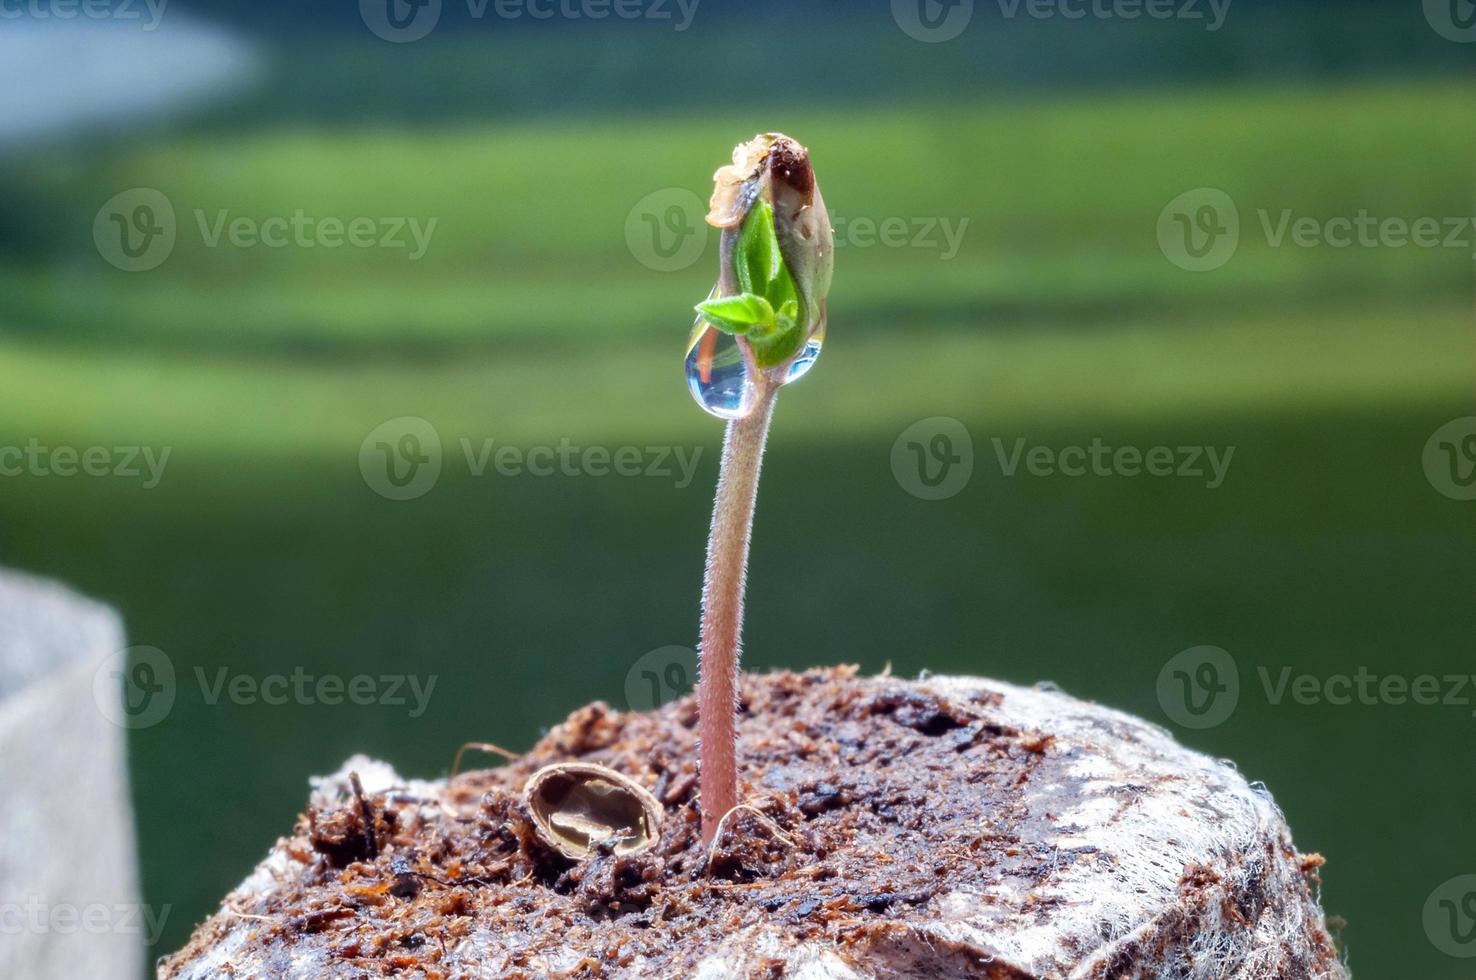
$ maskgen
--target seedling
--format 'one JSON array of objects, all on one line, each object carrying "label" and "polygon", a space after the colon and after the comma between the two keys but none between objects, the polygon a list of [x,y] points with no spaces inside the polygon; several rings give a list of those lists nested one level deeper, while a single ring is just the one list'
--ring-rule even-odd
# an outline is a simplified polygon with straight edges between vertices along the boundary
[{"label": "seedling", "polygon": [[689,390],[706,412],[728,420],[706,558],[699,646],[700,786],[703,840],[711,843],[725,815],[738,806],[735,714],[745,579],[758,481],[767,434],[779,388],[805,375],[818,358],[826,327],[826,302],[833,266],[833,234],[806,149],[782,133],[762,134],[734,148],[732,163],[716,171],[708,223],[720,229],[719,276],[707,299],[699,304],[686,362]]}]

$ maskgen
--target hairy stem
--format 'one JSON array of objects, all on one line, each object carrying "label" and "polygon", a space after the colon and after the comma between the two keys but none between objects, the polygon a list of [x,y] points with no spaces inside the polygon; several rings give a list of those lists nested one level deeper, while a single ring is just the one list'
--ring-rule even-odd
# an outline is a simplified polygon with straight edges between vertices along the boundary
[{"label": "hairy stem", "polygon": [[711,842],[722,816],[738,804],[735,715],[745,580],[755,502],[763,452],[779,386],[767,384],[758,394],[753,412],[745,418],[730,421],[726,431],[707,554],[702,601],[698,695],[700,747],[700,785],[703,841]]}]

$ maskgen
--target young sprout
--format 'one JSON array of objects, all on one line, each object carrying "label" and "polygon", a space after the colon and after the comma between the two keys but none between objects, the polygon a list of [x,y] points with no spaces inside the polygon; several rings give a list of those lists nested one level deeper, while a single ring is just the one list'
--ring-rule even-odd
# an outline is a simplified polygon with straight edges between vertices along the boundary
[{"label": "young sprout", "polygon": [[699,647],[700,783],[703,840],[711,842],[723,817],[738,805],[735,714],[745,578],[761,459],[778,389],[806,374],[819,355],[826,324],[825,298],[830,284],[833,260],[832,229],[805,148],[786,136],[769,132],[735,147],[731,164],[718,169],[707,222],[721,230],[718,279],[706,300],[696,306],[698,314],[688,349],[686,366],[689,388],[700,405],[711,414],[728,420],[706,559]]}]

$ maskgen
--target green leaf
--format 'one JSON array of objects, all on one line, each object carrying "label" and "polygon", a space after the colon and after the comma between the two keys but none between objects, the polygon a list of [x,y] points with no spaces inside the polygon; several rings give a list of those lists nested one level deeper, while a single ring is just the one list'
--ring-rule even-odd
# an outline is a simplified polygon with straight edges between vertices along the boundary
[{"label": "green leaf", "polygon": [[760,319],[750,319],[743,331],[729,330],[746,333],[758,367],[775,367],[797,354],[803,343],[803,304],[794,279],[784,260],[779,245],[772,205],[761,200],[756,202],[745,219],[736,244],[734,261],[736,277],[745,294],[764,301],[768,314]]},{"label": "green leaf", "polygon": [[751,333],[747,339],[754,355],[754,360],[757,366],[763,368],[775,367],[785,363],[797,355],[802,347],[804,336],[798,324],[781,321],[775,330],[769,332],[762,336]]},{"label": "green leaf", "polygon": [[757,201],[744,221],[738,239],[735,258],[737,278],[744,292],[768,296],[770,285],[783,268],[783,260],[779,249],[772,206],[765,201]]},{"label": "green leaf", "polygon": [[747,292],[737,295],[707,300],[696,305],[695,309],[709,322],[719,329],[730,334],[743,335],[755,329],[765,333],[773,330],[776,318],[774,309],[763,296]]}]

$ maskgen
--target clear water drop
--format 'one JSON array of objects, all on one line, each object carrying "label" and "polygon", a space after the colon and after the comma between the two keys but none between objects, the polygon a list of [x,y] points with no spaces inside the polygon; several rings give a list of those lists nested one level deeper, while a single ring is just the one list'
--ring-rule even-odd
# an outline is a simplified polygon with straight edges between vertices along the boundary
[{"label": "clear water drop", "polygon": [[811,338],[798,356],[790,365],[786,373],[783,383],[788,384],[801,378],[811,370],[820,355],[823,339],[822,335]]},{"label": "clear water drop", "polygon": [[754,400],[754,385],[749,376],[746,358],[735,337],[717,329],[699,319],[686,357],[685,370],[690,392],[699,405],[710,414],[723,419],[744,418],[752,412]]}]

